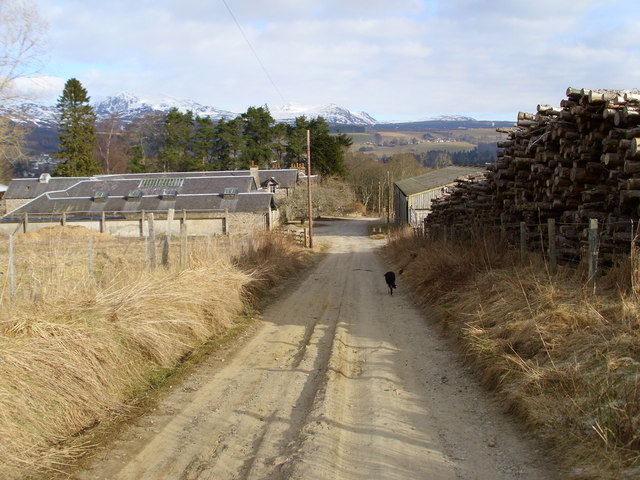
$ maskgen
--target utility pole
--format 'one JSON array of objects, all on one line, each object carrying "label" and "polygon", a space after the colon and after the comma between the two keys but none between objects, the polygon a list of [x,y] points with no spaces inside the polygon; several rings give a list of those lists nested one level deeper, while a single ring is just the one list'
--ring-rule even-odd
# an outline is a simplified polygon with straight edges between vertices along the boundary
[{"label": "utility pole", "polygon": [[390,221],[391,204],[392,202],[391,198],[392,196],[392,186],[390,180],[390,174],[388,170],[387,172],[388,192],[388,196],[387,217],[387,222],[389,225]]},{"label": "utility pole", "polygon": [[310,130],[307,130],[307,176],[308,198],[308,216],[309,238],[309,248],[313,248],[313,234],[312,203],[311,180],[311,161],[310,138]]}]

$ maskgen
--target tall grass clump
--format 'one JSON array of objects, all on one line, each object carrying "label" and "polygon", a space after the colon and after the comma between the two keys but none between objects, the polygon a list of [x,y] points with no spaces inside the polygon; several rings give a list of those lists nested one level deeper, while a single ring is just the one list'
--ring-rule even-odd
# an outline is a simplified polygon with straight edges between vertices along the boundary
[{"label": "tall grass clump", "polygon": [[[85,430],[126,411],[131,402],[154,383],[159,375],[171,370],[194,348],[234,325],[234,320],[246,307],[248,290],[253,281],[265,282],[264,277],[282,275],[302,266],[299,250],[274,237],[279,253],[277,260],[271,257],[270,237],[262,234],[255,237],[265,256],[255,251],[250,261],[237,253],[226,238],[225,248],[196,241],[192,242],[188,264],[183,269],[174,264],[151,270],[145,262],[144,244],[96,251],[95,275],[88,276],[86,266],[73,261],[73,256],[79,249],[71,240],[55,243],[59,231],[41,237],[17,239],[21,251],[19,269],[29,265],[31,274],[22,273],[13,303],[9,301],[5,284],[0,322],[0,479],[16,479],[58,469],[83,451],[81,442],[74,439]],[[116,239],[101,238],[105,244],[119,243]],[[37,265],[37,257],[49,259],[43,264]]]},{"label": "tall grass clump", "polygon": [[639,478],[640,470],[640,299],[637,280],[640,267],[634,258],[624,260],[599,279],[596,293],[586,286],[584,270],[562,267],[552,276],[540,255],[532,254],[522,263],[517,252],[512,251],[495,239],[477,234],[461,244],[421,237],[405,232],[390,238],[386,251],[393,263],[403,270],[402,277],[415,294],[458,339],[467,359],[475,365],[486,384],[500,393],[506,409],[519,416],[527,426],[550,445],[560,461],[567,465],[570,478],[590,479]]}]

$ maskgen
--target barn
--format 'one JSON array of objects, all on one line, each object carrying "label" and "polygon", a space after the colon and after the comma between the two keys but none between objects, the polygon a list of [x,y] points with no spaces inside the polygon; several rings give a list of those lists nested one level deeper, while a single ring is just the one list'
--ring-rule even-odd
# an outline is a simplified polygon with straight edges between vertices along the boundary
[{"label": "barn", "polygon": [[485,170],[484,168],[461,166],[452,166],[444,168],[435,169],[425,174],[394,182],[394,200],[395,222],[401,225],[409,225],[416,227],[423,225],[423,220],[431,212],[431,203],[434,199],[444,196],[455,183],[457,179],[478,173]]},{"label": "barn", "polygon": [[246,233],[259,229],[270,229],[278,225],[280,220],[276,197],[287,195],[297,182],[299,172],[295,169],[260,171],[252,169],[243,171],[205,172],[177,172],[142,174],[100,175],[92,177],[66,178],[54,178],[46,174],[34,179],[14,179],[10,184],[4,201],[8,213],[0,220],[0,233],[10,233],[20,227],[25,231],[37,230],[52,223],[82,225],[94,230],[120,236],[146,235],[146,219],[151,212],[157,220],[166,220],[160,229],[180,229],[179,224],[186,223],[190,234],[204,235],[236,233]]}]

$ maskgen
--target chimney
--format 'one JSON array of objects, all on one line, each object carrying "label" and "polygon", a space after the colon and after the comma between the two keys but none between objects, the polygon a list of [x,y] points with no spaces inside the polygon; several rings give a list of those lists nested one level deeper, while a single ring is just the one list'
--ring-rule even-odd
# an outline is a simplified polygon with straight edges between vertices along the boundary
[{"label": "chimney", "polygon": [[49,173],[42,173],[39,178],[39,183],[49,183],[51,176]]},{"label": "chimney", "polygon": [[250,174],[254,179],[256,184],[256,188],[260,188],[261,187],[260,183],[259,174],[259,168],[253,164],[253,161],[252,164],[250,168]]}]

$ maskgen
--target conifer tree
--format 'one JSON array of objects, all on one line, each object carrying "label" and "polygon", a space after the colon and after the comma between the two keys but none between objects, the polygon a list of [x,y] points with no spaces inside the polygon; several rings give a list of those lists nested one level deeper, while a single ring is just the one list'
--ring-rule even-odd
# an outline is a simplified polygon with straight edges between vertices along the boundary
[{"label": "conifer tree", "polygon": [[269,168],[273,154],[272,147],[274,133],[273,126],[275,122],[267,107],[249,107],[246,113],[241,114],[240,118],[242,119],[244,126],[243,134],[245,139],[245,147],[241,155],[242,165],[245,168],[254,165],[264,168]]},{"label": "conifer tree", "polygon": [[221,170],[234,169],[238,166],[238,158],[243,150],[244,146],[243,128],[241,116],[227,121],[223,117],[217,124],[215,130],[215,139],[213,148],[215,169]]},{"label": "conifer tree", "polygon": [[61,161],[54,172],[54,176],[89,176],[101,173],[101,168],[94,155],[96,144],[95,112],[89,103],[90,98],[86,90],[77,79],[73,78],[67,81],[62,94],[57,103],[59,111],[59,140],[60,146],[59,151],[54,155]]},{"label": "conifer tree", "polygon": [[173,172],[177,171],[181,172],[194,171],[199,169],[199,161],[193,156],[193,145],[195,138],[196,129],[194,116],[192,110],[185,113],[180,112],[177,108],[172,108],[165,118],[165,129],[166,135],[164,148],[161,153],[162,171],[169,172]]}]

